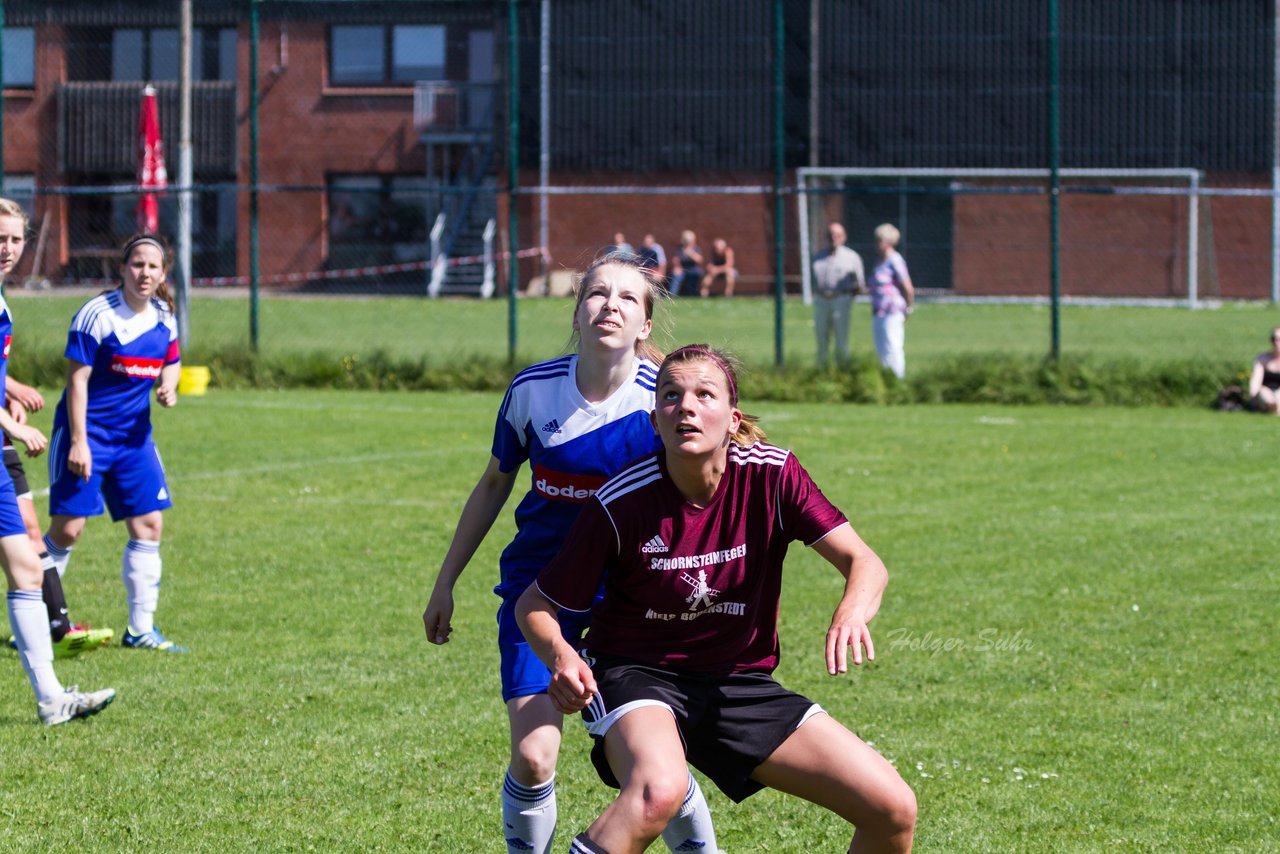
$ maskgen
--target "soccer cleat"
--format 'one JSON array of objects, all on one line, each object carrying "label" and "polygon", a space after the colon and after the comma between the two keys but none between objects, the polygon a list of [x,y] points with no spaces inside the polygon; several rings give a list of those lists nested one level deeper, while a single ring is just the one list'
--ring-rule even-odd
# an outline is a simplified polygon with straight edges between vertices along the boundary
[{"label": "soccer cleat", "polygon": [[163,636],[157,628],[141,634],[134,634],[129,626],[122,638],[122,645],[127,648],[144,649],[177,653],[190,651],[187,647],[177,645]]},{"label": "soccer cleat", "polygon": [[71,686],[61,695],[52,700],[38,703],[39,718],[44,725],[51,726],[61,724],[73,719],[87,717],[98,713],[113,701],[116,694],[115,690],[109,688],[89,693],[79,692],[77,686]]},{"label": "soccer cleat", "polygon": [[74,625],[61,640],[54,643],[53,648],[55,658],[69,658],[86,651],[91,651],[107,644],[114,636],[113,630],[109,628],[103,629],[94,629],[86,625]]}]

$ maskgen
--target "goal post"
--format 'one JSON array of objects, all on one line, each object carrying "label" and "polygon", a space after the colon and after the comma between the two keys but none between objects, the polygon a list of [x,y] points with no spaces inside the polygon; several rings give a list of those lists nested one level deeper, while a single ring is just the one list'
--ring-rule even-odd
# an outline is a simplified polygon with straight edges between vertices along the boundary
[{"label": "goal post", "polygon": [[[1042,230],[1025,197],[1048,196],[1049,169],[967,169],[858,167],[804,167],[797,170],[797,198],[803,298],[807,305],[812,301],[811,260],[828,219],[839,217],[854,203],[864,218],[870,216],[896,222],[902,232],[908,263],[922,251],[911,243],[913,225],[908,212],[927,210],[930,216],[918,218],[917,230],[934,229],[928,247],[936,255],[934,267],[954,283],[951,252],[971,269],[974,257],[999,269],[1002,231],[1048,234],[1047,209]],[[1208,281],[1215,281],[1208,203],[1201,204],[1203,172],[1186,169],[1060,169],[1060,192],[1082,211],[1072,233],[1072,255],[1096,266],[1099,279],[1122,268],[1108,269],[1105,260],[1090,258],[1089,235],[1120,226],[1134,233],[1126,235],[1135,267],[1161,271],[1163,293],[1152,293],[1152,287],[1115,295],[1150,299],[1174,297],[1194,309],[1202,295],[1205,262],[1209,262]],[[1021,201],[1007,197],[1002,205],[970,198],[964,218],[955,212],[960,198],[981,196],[1024,197]],[[982,248],[950,246],[962,218],[965,240],[980,242]],[[869,233],[877,222],[844,223],[854,245],[854,234]],[[1047,241],[1037,247],[1047,275],[1050,246]],[[1024,248],[1019,262],[1026,268],[1033,253]],[[864,258],[869,274],[875,258]],[[1160,207],[1160,214],[1149,212],[1152,205]],[[1201,257],[1202,243],[1208,251]]]}]

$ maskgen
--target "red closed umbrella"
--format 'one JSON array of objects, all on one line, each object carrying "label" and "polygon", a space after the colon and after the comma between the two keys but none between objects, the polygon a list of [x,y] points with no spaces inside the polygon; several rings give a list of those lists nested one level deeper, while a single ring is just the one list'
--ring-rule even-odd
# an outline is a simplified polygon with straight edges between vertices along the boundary
[{"label": "red closed umbrella", "polygon": [[[138,128],[139,154],[138,183],[141,187],[162,190],[167,186],[167,174],[164,162],[162,141],[160,131],[155,87],[147,86],[143,91]],[[139,199],[137,210],[138,230],[144,233],[156,233],[159,229],[159,214],[157,196],[154,192],[143,192]]]}]

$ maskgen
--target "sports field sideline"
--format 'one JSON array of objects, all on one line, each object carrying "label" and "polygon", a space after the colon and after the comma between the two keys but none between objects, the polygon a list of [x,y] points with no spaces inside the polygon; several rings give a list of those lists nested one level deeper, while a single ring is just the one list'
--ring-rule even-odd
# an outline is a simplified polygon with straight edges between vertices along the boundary
[{"label": "sports field sideline", "polygon": [[[508,354],[508,304],[503,300],[430,300],[417,297],[333,298],[296,299],[265,296],[259,306],[259,346],[263,356],[321,353],[332,359],[381,351],[398,358],[428,358],[434,365],[472,358],[505,359]],[[1198,310],[1165,307],[1066,305],[1061,313],[1061,346],[1063,355],[1148,362],[1197,359],[1238,364],[1243,371],[1265,346],[1267,329],[1280,322],[1276,307],[1258,303],[1228,303]],[[907,327],[908,372],[956,355],[992,353],[1037,356],[1050,352],[1051,311],[1047,305],[925,302],[918,306]],[[658,340],[669,346],[700,339],[728,348],[751,366],[771,366],[775,358],[775,304],[771,298],[738,297],[732,300],[677,299],[659,313]],[[18,320],[14,355],[20,362],[26,349],[61,351],[68,320],[86,297],[9,289],[6,293]],[[200,357],[222,350],[249,347],[250,302],[200,293],[191,299],[189,356]],[[572,301],[561,298],[521,298],[517,305],[517,363],[526,364],[561,351],[568,338]],[[813,363],[812,309],[795,296],[783,302],[784,357],[789,366]],[[854,354],[873,355],[867,303],[855,305],[851,334]]]},{"label": "sports field sideline", "polygon": [[[894,761],[919,795],[918,851],[1273,851],[1278,829],[1280,667],[1273,653],[1280,535],[1274,523],[1276,420],[1198,410],[945,406],[751,405],[775,442],[792,447],[890,567],[891,584],[873,630],[879,659],[848,678],[828,679],[820,662],[823,638],[839,579],[817,556],[793,548],[783,594],[781,680],[824,704]],[[6,850],[481,851],[501,847],[493,806],[507,756],[505,714],[498,698],[493,618],[497,554],[513,532],[506,512],[459,584],[454,641],[440,649],[423,641],[420,614],[463,501],[485,463],[498,394],[214,391],[155,417],[176,503],[166,520],[163,628],[194,653],[162,659],[111,647],[59,665],[64,682],[116,686],[120,698],[103,716],[51,730],[40,727],[18,661],[0,669],[0,805]],[[730,852],[844,849],[847,831],[820,809],[765,792],[736,807],[707,786],[721,844]],[[65,580],[74,618],[121,630],[120,527],[92,519]],[[588,766],[586,736],[571,722],[558,776],[562,837],[584,826],[611,797]],[[39,463],[29,466],[37,489],[46,481]]]}]

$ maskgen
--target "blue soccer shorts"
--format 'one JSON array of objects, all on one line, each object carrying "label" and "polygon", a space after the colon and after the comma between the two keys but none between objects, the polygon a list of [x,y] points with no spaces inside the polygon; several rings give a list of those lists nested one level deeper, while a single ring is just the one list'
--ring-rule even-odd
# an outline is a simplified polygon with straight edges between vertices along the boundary
[{"label": "blue soccer shorts", "polygon": [[[532,650],[523,635],[515,618],[515,606],[523,590],[513,592],[504,590],[503,601],[497,614],[502,690],[504,703],[517,697],[546,693],[549,686],[550,672]],[[560,617],[562,632],[567,641],[576,647],[589,623],[590,614],[562,611]]]},{"label": "blue soccer shorts", "polygon": [[18,505],[14,483],[6,470],[0,476],[0,537],[19,535],[26,537],[27,530]]},{"label": "blue soccer shorts", "polygon": [[49,451],[50,514],[77,517],[97,516],[103,514],[104,502],[114,522],[172,507],[162,462],[150,433],[105,444],[91,435],[89,441],[92,458],[91,476],[87,480],[71,472],[67,466],[71,435],[65,425],[55,423]]}]

